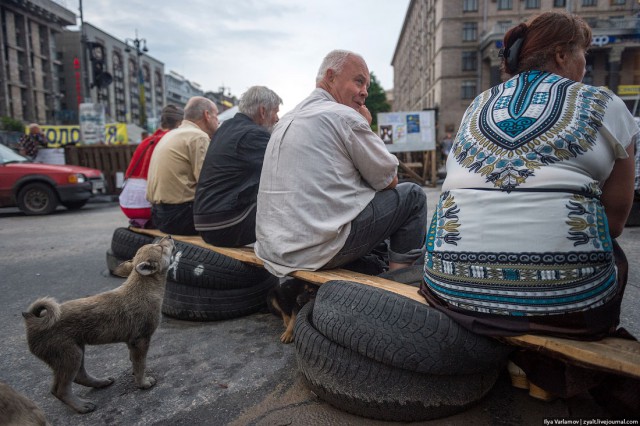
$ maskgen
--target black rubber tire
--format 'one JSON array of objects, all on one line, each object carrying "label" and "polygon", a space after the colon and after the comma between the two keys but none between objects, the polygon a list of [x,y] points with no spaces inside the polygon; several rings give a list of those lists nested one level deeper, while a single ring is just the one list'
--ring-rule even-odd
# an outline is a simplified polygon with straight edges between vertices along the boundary
[{"label": "black rubber tire", "polygon": [[85,206],[87,204],[88,200],[85,200],[81,201],[71,201],[63,203],[62,204],[64,207],[70,210],[78,210]]},{"label": "black rubber tire", "polygon": [[126,261],[125,259],[121,259],[115,256],[112,251],[111,249],[108,249],[106,253],[106,259],[107,267],[111,275],[120,277],[120,275],[118,275],[114,274],[115,267],[116,268],[122,263]]},{"label": "black rubber tire", "polygon": [[231,290],[254,287],[257,283],[261,283],[270,278],[271,274],[263,268],[249,265],[235,259],[223,255],[206,248],[175,240],[176,247],[174,255],[174,261],[168,273],[169,280],[188,286],[206,288],[212,290]]},{"label": "black rubber tire", "polygon": [[137,252],[139,248],[154,241],[154,237],[147,235],[134,232],[126,228],[116,228],[113,234],[111,245],[111,250],[114,255],[115,256],[120,259],[129,260],[133,258]]},{"label": "black rubber tire", "polygon": [[162,311],[165,315],[182,320],[193,321],[210,321],[230,319],[247,315],[257,312],[266,307],[266,300],[267,294],[272,287],[278,283],[277,277],[269,276],[266,280],[247,288],[243,288],[232,290],[218,290],[181,284],[167,280],[165,294],[162,307]]},{"label": "black rubber tire", "polygon": [[115,269],[123,260],[116,257],[113,253],[111,249],[108,249],[106,253],[106,261],[107,267],[112,276]]},{"label": "black rubber tire", "polygon": [[341,410],[369,418],[392,421],[421,421],[445,417],[463,411],[481,399],[494,385],[499,375],[498,370],[472,375],[428,375],[391,367],[365,357],[331,341],[321,334],[312,324],[313,301],[305,305],[297,316],[294,332],[297,363],[309,388],[322,399]]},{"label": "black rubber tire", "polygon": [[17,203],[21,211],[27,215],[46,215],[52,213],[56,208],[59,202],[57,195],[53,188],[49,184],[36,182],[25,185],[19,192],[17,196]]},{"label": "black rubber tire", "polygon": [[461,374],[472,374],[500,370],[506,365],[508,356],[514,348],[503,344],[492,338],[475,334],[460,326],[440,311],[410,299],[382,289],[347,281],[330,281],[320,286],[316,296],[313,323],[320,333],[340,345],[386,365],[415,372],[440,375]]}]

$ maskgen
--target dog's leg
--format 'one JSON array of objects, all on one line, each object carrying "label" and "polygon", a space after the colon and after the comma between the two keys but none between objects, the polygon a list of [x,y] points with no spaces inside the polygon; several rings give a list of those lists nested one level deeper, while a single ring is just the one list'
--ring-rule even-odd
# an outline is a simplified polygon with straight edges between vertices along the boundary
[{"label": "dog's leg", "polygon": [[[293,332],[295,324],[296,318],[296,313],[297,312],[293,311],[291,317],[287,316],[288,320],[288,324],[285,320],[286,329],[282,334],[280,338],[280,339],[282,343],[291,343],[293,340]],[[283,313],[283,317],[285,316]]]},{"label": "dog's leg", "polygon": [[133,372],[135,376],[136,384],[139,388],[147,389],[155,385],[156,381],[153,377],[146,375],[145,377],[146,363],[146,358],[150,343],[150,339],[146,338],[142,338],[128,343],[130,354],[130,358],[133,368]]},{"label": "dog's leg", "polygon": [[51,366],[54,371],[54,380],[51,393],[60,400],[71,407],[79,413],[83,414],[91,412],[95,410],[96,406],[93,402],[76,397],[72,392],[72,382],[77,375],[81,365],[83,356],[83,351],[75,345],[67,350],[65,358],[63,363],[59,363]]},{"label": "dog's leg", "polygon": [[85,358],[84,355],[84,348],[82,348],[82,358],[80,368],[75,378],[74,382],[81,385],[89,387],[97,388],[101,388],[106,387],[114,383],[115,379],[113,377],[109,377],[101,379],[95,378],[93,377],[86,371],[84,363]]}]

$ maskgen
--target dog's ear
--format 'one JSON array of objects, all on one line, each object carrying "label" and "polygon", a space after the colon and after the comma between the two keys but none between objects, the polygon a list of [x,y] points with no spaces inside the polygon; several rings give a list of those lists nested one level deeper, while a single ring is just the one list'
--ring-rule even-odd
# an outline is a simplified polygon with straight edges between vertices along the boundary
[{"label": "dog's ear", "polygon": [[113,272],[114,275],[125,278],[128,277],[133,269],[133,260],[129,260],[122,263],[115,268]]},{"label": "dog's ear", "polygon": [[135,268],[137,272],[141,274],[142,275],[149,275],[153,274],[159,270],[159,267],[158,262],[143,261],[143,262],[138,263]]}]

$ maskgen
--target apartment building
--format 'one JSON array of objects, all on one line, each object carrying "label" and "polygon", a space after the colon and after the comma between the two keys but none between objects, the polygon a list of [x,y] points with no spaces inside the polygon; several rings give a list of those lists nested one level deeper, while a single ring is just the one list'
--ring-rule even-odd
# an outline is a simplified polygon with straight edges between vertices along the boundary
[{"label": "apartment building", "polygon": [[65,26],[76,24],[76,14],[49,0],[30,1],[26,0],[1,0],[0,5],[0,116],[8,116],[27,122],[53,123],[60,119],[61,103],[65,95],[59,86],[63,71],[57,48],[57,35],[61,33]]},{"label": "apartment building", "polygon": [[[65,73],[63,84],[65,95],[62,106],[71,123],[77,123],[78,104],[85,98],[104,104],[108,122],[134,123],[142,127],[154,128],[158,121],[165,101],[164,70],[164,63],[149,55],[146,50],[146,40],[137,38],[121,40],[86,22],[84,22],[84,31],[88,47],[86,56],[82,51],[82,29],[75,31],[65,31],[59,34],[58,48]],[[95,79],[90,58],[92,54],[104,63],[104,70],[112,75],[112,83],[103,87],[91,86]],[[83,73],[88,73],[88,78],[81,81]],[[137,39],[139,46],[134,45]]]},{"label": "apartment building", "polygon": [[608,87],[624,99],[631,111],[637,108],[640,90],[640,4],[635,0],[411,0],[392,60],[394,71],[394,111],[437,109],[437,136],[440,141],[447,132],[455,132],[467,107],[476,95],[502,81],[498,54],[506,30],[536,14],[550,10],[565,10],[582,16],[593,28],[593,46],[587,60],[587,73],[583,81],[589,84]]},{"label": "apartment building", "polygon": [[166,91],[167,89],[166,99],[167,103],[173,104],[181,108],[185,107],[188,100],[194,96],[203,96],[204,92],[199,84],[188,80],[185,77],[174,71],[171,71],[165,75]]}]

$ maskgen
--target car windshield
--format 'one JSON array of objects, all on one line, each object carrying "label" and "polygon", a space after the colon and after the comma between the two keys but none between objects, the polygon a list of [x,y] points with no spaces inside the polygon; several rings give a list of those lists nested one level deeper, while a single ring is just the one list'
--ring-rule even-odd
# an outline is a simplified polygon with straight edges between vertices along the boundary
[{"label": "car windshield", "polygon": [[19,162],[29,162],[29,160],[23,156],[18,154],[11,149],[5,146],[0,144],[0,164],[3,164]]}]

